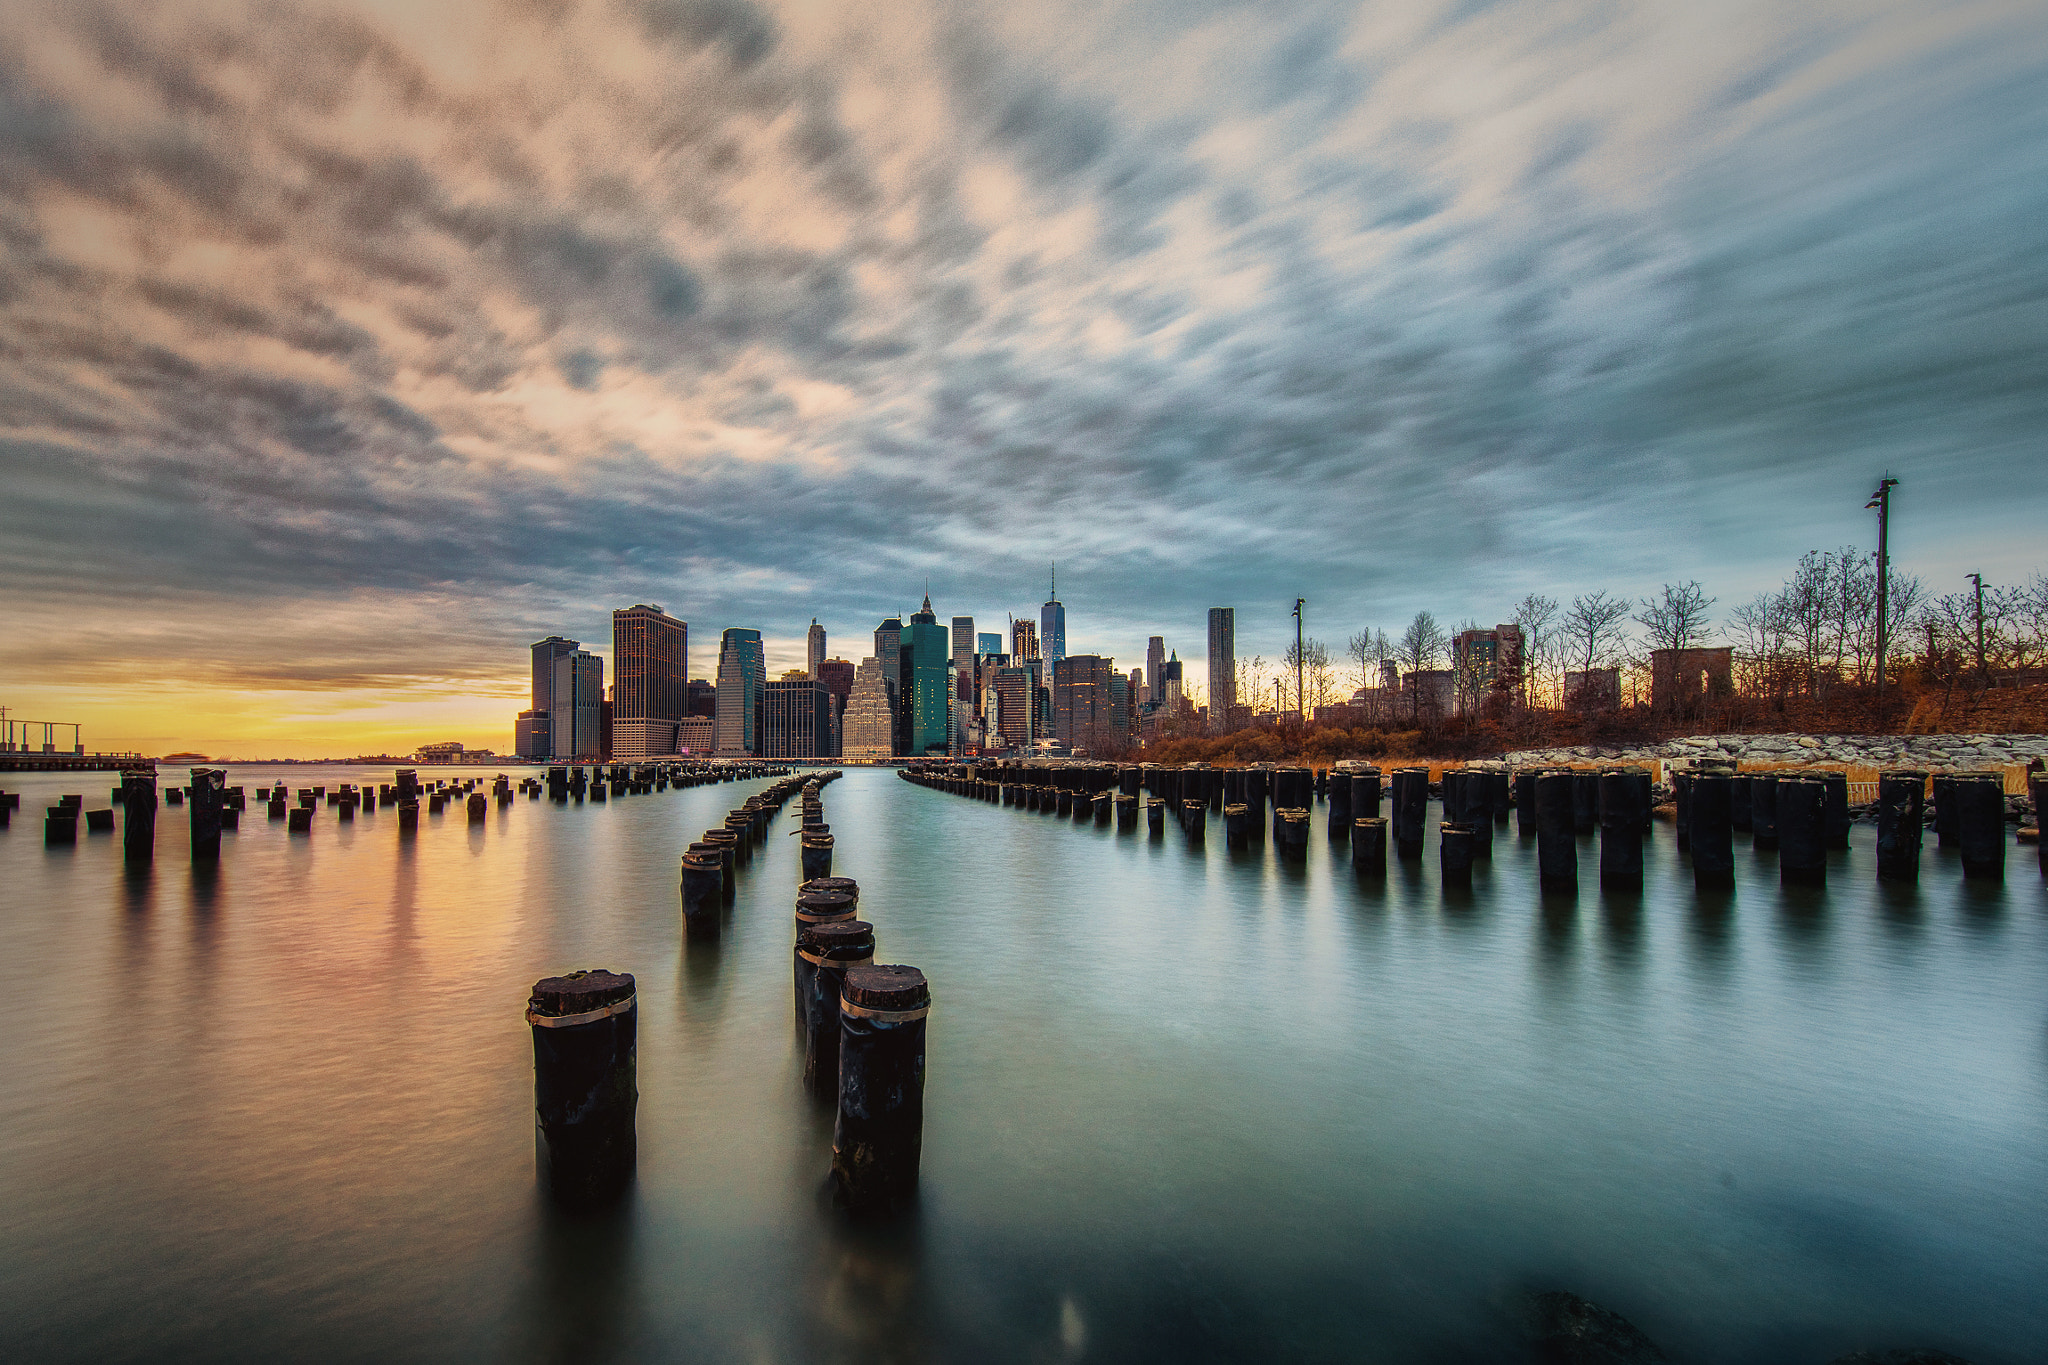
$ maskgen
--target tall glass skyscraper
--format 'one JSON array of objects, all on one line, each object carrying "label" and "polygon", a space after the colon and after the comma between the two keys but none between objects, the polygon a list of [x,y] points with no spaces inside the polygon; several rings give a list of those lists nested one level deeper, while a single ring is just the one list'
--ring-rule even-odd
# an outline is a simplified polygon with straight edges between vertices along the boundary
[{"label": "tall glass skyscraper", "polygon": [[947,629],[939,625],[927,595],[921,610],[913,615],[903,631],[899,659],[906,754],[921,758],[928,754],[945,755],[951,747],[951,695],[954,683],[950,655],[950,639]]},{"label": "tall glass skyscraper", "polygon": [[760,633],[751,629],[729,628],[723,632],[717,678],[714,755],[725,757],[758,756],[761,751],[761,719],[765,682],[765,659]]},{"label": "tall glass skyscraper", "polygon": [[1216,734],[1230,729],[1230,712],[1235,705],[1234,608],[1211,608],[1208,612],[1208,646],[1207,650],[1209,729]]},{"label": "tall glass skyscraper", "polygon": [[972,702],[972,681],[974,674],[975,635],[974,620],[971,616],[956,616],[951,619],[951,663],[956,675],[957,700]]},{"label": "tall glass skyscraper", "polygon": [[568,761],[596,761],[602,754],[601,722],[604,685],[603,659],[580,650],[555,657],[550,714],[550,740],[553,759]]},{"label": "tall glass skyscraper", "polygon": [[826,657],[827,637],[824,628],[813,617],[807,636],[807,670],[809,678],[815,680],[822,680],[821,667]]},{"label": "tall glass skyscraper", "polygon": [[1049,671],[1062,659],[1066,657],[1065,638],[1065,617],[1063,604],[1056,597],[1056,570],[1052,582],[1053,590],[1041,610],[1039,645],[1042,657]]},{"label": "tall glass skyscraper", "polygon": [[668,615],[658,606],[638,605],[613,612],[613,753],[617,758],[675,754],[676,726],[687,711],[687,624]]}]

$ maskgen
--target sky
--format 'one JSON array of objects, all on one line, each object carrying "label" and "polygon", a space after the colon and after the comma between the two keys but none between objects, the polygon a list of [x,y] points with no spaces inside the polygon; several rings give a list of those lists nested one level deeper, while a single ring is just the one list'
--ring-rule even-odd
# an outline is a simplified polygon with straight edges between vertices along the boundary
[{"label": "sky", "polygon": [[1234,606],[1240,654],[1279,655],[1300,595],[1311,633],[1332,642],[1430,610],[1443,622],[1507,620],[1524,592],[1641,594],[1697,577],[1724,611],[1782,580],[1802,550],[1875,542],[1864,499],[1884,471],[1899,478],[1892,543],[1900,566],[1947,592],[1970,570],[2013,581],[2048,565],[2048,11],[2037,4],[1733,3],[759,4],[744,0],[538,0],[232,4],[11,0],[0,8],[0,693],[10,715],[83,721],[87,748],[307,756],[404,749],[430,738],[508,749],[534,639],[560,632],[608,653],[610,609],[652,601],[691,623],[691,673],[710,677],[721,628],[762,629],[772,673],[799,663],[812,617],[856,660],[880,618],[932,602],[989,630],[1036,612],[1056,560],[1071,649],[1140,664],[1149,634],[1199,662],[1208,606]]}]

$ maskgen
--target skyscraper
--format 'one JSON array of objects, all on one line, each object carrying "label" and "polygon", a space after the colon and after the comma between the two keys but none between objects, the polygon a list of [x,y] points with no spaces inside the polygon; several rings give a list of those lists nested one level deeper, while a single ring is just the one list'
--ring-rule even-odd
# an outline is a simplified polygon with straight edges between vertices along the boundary
[{"label": "skyscraper", "polygon": [[558,636],[551,636],[531,645],[532,685],[531,709],[519,714],[517,728],[517,752],[519,757],[541,760],[552,758],[551,719],[554,702],[555,663],[557,659],[575,652],[580,648],[579,642]]},{"label": "skyscraper", "polygon": [[763,693],[762,756],[773,759],[796,759],[830,757],[831,721],[831,698],[822,682],[806,677],[765,682]]},{"label": "skyscraper", "polygon": [[813,680],[821,680],[820,668],[826,657],[826,632],[814,617],[807,634],[807,652],[808,676]]},{"label": "skyscraper", "polygon": [[927,594],[920,612],[915,613],[903,631],[903,642],[899,651],[900,703],[904,719],[905,752],[914,757],[946,754],[951,746],[950,703],[953,682],[947,629],[938,625]]},{"label": "skyscraper", "polygon": [[843,744],[844,717],[856,675],[855,665],[847,660],[835,658],[823,661],[819,668],[819,677],[831,698],[832,743],[828,753],[837,757]]},{"label": "skyscraper", "polygon": [[1142,700],[1160,702],[1164,700],[1163,684],[1163,669],[1166,653],[1163,637],[1156,635],[1148,638],[1144,681],[1147,691]]},{"label": "skyscraper", "polygon": [[896,719],[888,687],[878,658],[862,660],[855,672],[842,723],[841,757],[850,762],[886,761],[895,754]]},{"label": "skyscraper", "polygon": [[1168,714],[1178,714],[1184,693],[1183,684],[1183,667],[1175,651],[1161,667],[1159,699],[1166,704]]},{"label": "skyscraper", "polygon": [[604,697],[603,659],[581,650],[555,656],[551,694],[550,729],[551,757],[558,761],[597,761],[602,753],[601,714]]},{"label": "skyscraper", "polygon": [[1011,652],[1012,664],[1017,665],[1038,660],[1040,656],[1037,627],[1032,621],[1013,619],[1011,623],[1012,647]]},{"label": "skyscraper", "polygon": [[731,627],[723,632],[717,678],[718,693],[715,721],[715,755],[726,757],[757,756],[760,752],[760,725],[766,663],[759,631]]},{"label": "skyscraper", "polygon": [[1038,738],[1035,722],[1037,711],[1037,674],[1034,666],[1012,666],[994,670],[990,687],[999,701],[992,731],[1008,746],[1028,746]]},{"label": "skyscraper", "polygon": [[1056,738],[1075,752],[1094,752],[1110,748],[1116,740],[1116,727],[1113,719],[1112,662],[1098,655],[1075,655],[1053,664],[1053,730]]},{"label": "skyscraper", "polygon": [[1219,733],[1230,728],[1230,712],[1235,706],[1234,609],[1218,607],[1208,610],[1208,643],[1207,650],[1209,729]]},{"label": "skyscraper", "polygon": [[972,686],[975,637],[974,621],[971,616],[954,616],[951,621],[951,662],[956,674],[956,698],[972,704]]},{"label": "skyscraper", "polygon": [[659,606],[642,605],[613,612],[613,755],[623,758],[676,753],[676,726],[687,710],[687,624],[665,614]]},{"label": "skyscraper", "polygon": [[907,739],[903,726],[901,663],[901,639],[903,627],[900,618],[892,617],[883,621],[874,632],[876,657],[881,670],[895,726],[893,742],[897,754],[907,753]]},{"label": "skyscraper", "polygon": [[999,633],[991,632],[977,632],[976,652],[985,655],[1001,654],[1003,650],[1002,638]]},{"label": "skyscraper", "polygon": [[1051,585],[1053,589],[1047,602],[1042,606],[1039,636],[1040,651],[1047,667],[1054,667],[1066,657],[1064,608],[1056,594],[1056,568]]}]

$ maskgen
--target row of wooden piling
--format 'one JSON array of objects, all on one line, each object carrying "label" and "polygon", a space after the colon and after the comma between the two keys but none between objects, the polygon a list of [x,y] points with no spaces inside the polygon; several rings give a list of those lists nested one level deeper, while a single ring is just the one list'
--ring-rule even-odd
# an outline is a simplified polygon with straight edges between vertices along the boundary
[{"label": "row of wooden piling", "polygon": [[[1326,769],[1036,763],[997,761],[911,764],[899,775],[917,785],[1128,831],[1136,828],[1141,791],[1148,830],[1157,837],[1171,813],[1191,848],[1205,843],[1208,812],[1219,809],[1232,848],[1262,841],[1271,800],[1271,835],[1281,857],[1306,858],[1313,802],[1327,800],[1329,840],[1350,843],[1354,868],[1366,875],[1384,874],[1390,832],[1396,856],[1410,862],[1423,856],[1431,784],[1426,766],[1399,767],[1386,774],[1368,763]],[[1518,769],[1490,763],[1443,771],[1438,835],[1440,870],[1447,884],[1469,881],[1473,863],[1490,859],[1495,830],[1515,819],[1519,835],[1536,841],[1540,885],[1552,892],[1577,888],[1580,835],[1599,835],[1599,884],[1616,889],[1640,888],[1656,796],[1652,772],[1638,764],[1599,769]],[[1809,884],[1825,882],[1828,850],[1848,847],[1852,822],[1845,774],[1826,772],[1745,774],[1705,764],[1673,775],[1677,841],[1702,889],[1734,884],[1734,834],[1750,833],[1755,848],[1777,851],[1783,881]],[[1933,775],[1934,824],[1940,844],[1957,846],[1965,878],[1994,881],[2004,876],[2006,819],[2002,777],[1994,772]],[[1881,776],[1877,806],[1877,877],[1893,882],[1917,879],[1928,773],[1902,770]],[[2043,807],[2044,783],[2031,778],[2036,815]],[[2038,849],[2044,876],[2048,876],[2048,845]]]}]

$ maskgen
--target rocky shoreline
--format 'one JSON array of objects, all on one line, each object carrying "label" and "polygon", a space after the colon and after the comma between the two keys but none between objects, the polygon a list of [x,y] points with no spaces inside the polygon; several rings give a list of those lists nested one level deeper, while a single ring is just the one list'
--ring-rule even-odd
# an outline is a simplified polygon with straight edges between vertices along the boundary
[{"label": "rocky shoreline", "polygon": [[1916,768],[1936,772],[2025,767],[2037,760],[2048,762],[2048,734],[1861,735],[1747,734],[1685,737],[1642,746],[1588,746],[1512,751],[1504,759],[1512,766],[1608,761],[1637,762],[1660,760],[1667,763],[1710,759],[1772,765],[1815,764],[1852,765],[1880,768]]}]

